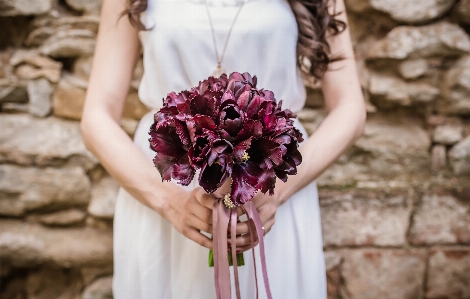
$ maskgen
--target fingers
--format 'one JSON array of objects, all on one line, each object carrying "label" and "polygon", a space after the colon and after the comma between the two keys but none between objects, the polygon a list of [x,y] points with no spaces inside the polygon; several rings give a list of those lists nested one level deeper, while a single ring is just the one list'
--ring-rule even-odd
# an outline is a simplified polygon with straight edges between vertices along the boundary
[{"label": "fingers", "polygon": [[186,221],[186,225],[187,225],[198,230],[206,232],[212,234],[213,228],[212,230],[212,225],[207,223],[203,221],[197,217],[193,215],[192,217],[188,217],[190,218]]},{"label": "fingers", "polygon": [[[249,232],[249,221],[245,221],[237,223],[236,231],[236,235],[241,235],[250,233]],[[251,220],[250,221],[251,223]]]},{"label": "fingers", "polygon": [[195,201],[192,205],[191,203],[191,213],[201,220],[202,221],[208,224],[212,224],[212,210],[205,207],[196,202]]},{"label": "fingers", "polygon": [[212,240],[195,229],[191,228],[190,228],[183,230],[183,235],[192,240],[198,244],[209,249],[213,249],[213,244]]},{"label": "fingers", "polygon": [[211,210],[213,209],[214,202],[215,198],[213,195],[206,193],[203,189],[199,187],[196,191],[195,194],[196,199],[199,203],[202,206]]},{"label": "fingers", "polygon": [[[251,234],[247,234],[239,236],[236,237],[235,244],[237,248],[250,245],[254,246],[258,244],[258,241],[257,234],[253,232],[253,238],[250,235]],[[252,242],[252,238],[253,240],[253,244]],[[230,241],[229,242],[230,244]]]},{"label": "fingers", "polygon": [[246,251],[251,249],[252,248],[257,245],[257,243],[254,245],[248,245],[240,247],[237,247],[237,253],[242,253]]},{"label": "fingers", "polygon": [[[258,244],[258,240],[256,230],[254,223],[251,220],[237,224],[237,228],[238,230],[238,226],[243,227],[239,229],[247,232],[239,235],[237,230],[237,235],[236,239],[235,244],[237,248],[237,252],[242,252],[252,248]],[[268,234],[268,233],[272,228],[275,222],[275,218],[270,218],[267,222],[263,224],[264,230],[264,235]],[[251,223],[253,235],[253,244],[251,239],[249,231],[249,227],[247,226]]]}]

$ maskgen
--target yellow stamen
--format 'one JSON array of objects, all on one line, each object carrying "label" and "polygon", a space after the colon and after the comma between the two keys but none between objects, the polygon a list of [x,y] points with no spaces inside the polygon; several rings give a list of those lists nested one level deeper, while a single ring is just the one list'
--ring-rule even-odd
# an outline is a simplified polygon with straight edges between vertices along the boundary
[{"label": "yellow stamen", "polygon": [[250,157],[247,152],[244,152],[243,156],[242,157],[242,162],[246,162]]}]

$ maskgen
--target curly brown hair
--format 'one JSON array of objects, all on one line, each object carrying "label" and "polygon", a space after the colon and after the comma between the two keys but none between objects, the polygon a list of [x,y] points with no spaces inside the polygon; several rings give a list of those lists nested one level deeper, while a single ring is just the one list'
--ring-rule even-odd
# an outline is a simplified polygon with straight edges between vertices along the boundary
[{"label": "curly brown hair", "polygon": [[[342,12],[335,12],[331,13],[329,9],[329,4],[335,5],[336,0],[287,0],[292,10],[296,20],[298,28],[297,49],[296,48],[297,60],[297,65],[304,75],[318,79],[322,77],[331,62],[337,61],[343,59],[340,56],[332,57],[330,52],[330,46],[327,41],[327,35],[336,35],[344,31],[346,27],[346,23],[335,18]],[[129,0],[129,5],[122,15],[127,15],[131,24],[136,28],[140,30],[147,30],[140,19],[140,14],[146,10],[148,5],[148,0]]]}]

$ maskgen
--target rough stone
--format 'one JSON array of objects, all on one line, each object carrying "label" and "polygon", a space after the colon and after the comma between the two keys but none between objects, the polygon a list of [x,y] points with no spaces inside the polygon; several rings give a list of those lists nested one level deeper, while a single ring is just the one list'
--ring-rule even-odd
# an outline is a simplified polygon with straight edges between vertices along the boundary
[{"label": "rough stone", "polygon": [[390,31],[385,38],[379,41],[372,46],[367,54],[368,59],[396,59],[401,60],[409,58],[417,58],[437,56],[457,56],[470,52],[470,38],[463,29],[456,25],[444,22],[419,27],[405,26],[399,26]]},{"label": "rough stone", "polygon": [[446,99],[441,104],[440,110],[445,113],[460,115],[470,115],[470,56],[465,56],[455,63],[455,67],[453,68],[446,74],[443,94]]},{"label": "rough stone", "polygon": [[[53,25],[60,26],[64,28],[79,29],[84,29],[89,30],[97,34],[100,21],[100,16],[92,14],[85,14],[87,15],[65,17],[53,20]],[[97,2],[101,2],[103,0],[97,0]]]},{"label": "rough stone", "polygon": [[81,223],[85,220],[86,213],[78,209],[71,209],[69,210],[65,210],[43,215],[37,217],[39,222],[45,225],[52,226],[68,226],[76,224]]},{"label": "rough stone", "polygon": [[90,14],[86,14],[78,15],[75,13],[70,14],[68,13],[59,16],[55,13],[47,15],[33,19],[31,23],[32,28],[36,30],[40,28],[49,28],[54,30],[52,35],[56,33],[61,30],[81,29],[88,30],[92,32],[97,33],[98,28],[100,19],[99,15]]},{"label": "rough stone", "polygon": [[470,175],[470,135],[464,139],[452,147],[452,148],[449,152],[448,157],[449,155],[449,161],[452,167],[455,174],[458,175]]},{"label": "rough stone", "polygon": [[433,135],[433,140],[434,142],[446,145],[452,145],[458,142],[463,139],[463,128],[459,126],[446,125],[442,125],[437,127],[436,128]]},{"label": "rough stone", "polygon": [[424,59],[413,59],[409,60],[406,60],[402,62],[399,66],[399,71],[401,76],[405,79],[415,79],[420,77],[424,75],[428,69],[428,65],[426,60]]},{"label": "rough stone", "polygon": [[5,0],[0,0],[0,16],[11,16],[34,15],[38,15],[46,13],[50,11],[52,7],[52,0],[17,0],[13,1]]},{"label": "rough stone", "polygon": [[86,80],[88,80],[89,76],[90,76],[93,57],[94,56],[87,56],[83,57],[79,57],[74,63],[73,68],[73,72],[76,76]]},{"label": "rough stone", "polygon": [[110,277],[106,277],[100,278],[95,281],[84,290],[82,297],[84,299],[111,299],[113,298],[112,289],[112,276],[108,276]]},{"label": "rough stone", "polygon": [[11,162],[26,165],[31,165],[31,164],[43,166],[52,165],[61,165],[80,166],[87,170],[92,168],[97,164],[97,160],[85,147],[82,140],[79,125],[77,122],[63,120],[52,117],[44,119],[38,119],[26,114],[14,115],[1,114],[0,119],[0,141],[0,162]]},{"label": "rough stone", "polygon": [[23,276],[13,276],[2,280],[2,289],[0,293],[1,298],[5,298],[20,299],[25,298],[26,295],[24,294],[25,286],[25,282],[26,278]]},{"label": "rough stone", "polygon": [[421,23],[435,19],[441,16],[451,9],[456,0],[443,1],[441,0],[363,0],[348,0],[346,1],[347,8],[351,11],[358,13],[366,13],[373,10],[388,14],[393,19],[399,22],[408,23]]},{"label": "rough stone", "polygon": [[121,121],[120,125],[123,130],[132,138],[133,138],[139,122],[137,120],[133,119],[126,118],[122,118]]},{"label": "rough stone", "polygon": [[95,46],[95,42],[96,34],[90,30],[80,29],[72,29],[68,30],[61,30],[46,40],[40,49],[41,53],[48,56],[56,58],[61,57],[68,57],[87,56],[93,54]]},{"label": "rough stone", "polygon": [[87,217],[85,222],[87,226],[91,227],[92,228],[100,230],[107,229],[112,229],[113,225],[113,222],[106,219],[101,219],[93,217]]},{"label": "rough stone", "polygon": [[80,292],[83,287],[83,283],[78,271],[74,270],[71,271],[66,269],[43,267],[38,270],[31,272],[27,277],[25,290],[29,299],[72,299],[70,298],[78,299]]},{"label": "rough stone", "polygon": [[318,182],[319,186],[349,186],[361,183],[367,185],[382,185],[387,188],[407,187],[414,175],[429,171],[431,163],[429,150],[431,143],[427,133],[422,127],[419,121],[408,119],[404,119],[397,115],[385,116],[377,114],[369,117],[363,136],[357,140],[353,147],[344,153],[335,164],[330,167],[319,177]]},{"label": "rough stone", "polygon": [[71,7],[73,9],[79,11],[81,11],[99,13],[101,7],[102,1],[100,0],[66,0],[67,5]]},{"label": "rough stone", "polygon": [[340,192],[332,192],[328,193],[322,192],[320,201],[323,232],[323,243],[325,247],[334,246],[396,246],[403,245],[406,241],[406,234],[412,207],[412,202],[406,195],[386,196],[380,196],[380,198],[373,194],[356,194]]},{"label": "rough stone", "polygon": [[0,165],[0,194],[4,195],[0,198],[0,215],[11,215],[18,216],[28,211],[42,208],[57,207],[64,207],[76,205],[83,205],[88,203],[90,198],[90,182],[83,170],[77,167],[73,168],[46,168],[42,169],[34,168],[28,168],[11,165]]},{"label": "rough stone", "polygon": [[374,299],[378,298],[387,299],[409,299],[420,298],[425,268],[425,254],[424,250],[411,249],[411,250],[392,249],[392,250],[362,249],[360,250],[350,250],[344,256],[344,261],[342,267],[342,274],[344,278],[345,286],[351,299]]},{"label": "rough stone", "polygon": [[427,195],[423,196],[422,200],[413,216],[412,224],[410,230],[409,237],[411,243],[419,245],[434,244],[470,243],[470,207],[469,203],[458,199],[450,195],[435,195]]},{"label": "rough stone", "polygon": [[139,120],[149,111],[147,107],[141,102],[138,96],[137,92],[133,92],[129,93],[126,99],[124,106],[123,117],[133,119]]},{"label": "rough stone", "polygon": [[327,291],[328,299],[335,299],[339,298],[340,291],[341,285],[341,272],[340,268],[342,260],[342,258],[337,252],[327,251],[325,253],[326,272],[327,280]]},{"label": "rough stone", "polygon": [[409,106],[413,104],[426,104],[435,101],[440,93],[440,89],[424,83],[407,83],[397,78],[375,74],[370,77],[369,90],[372,100],[377,106],[386,108],[398,105],[403,106]]},{"label": "rough stone", "polygon": [[85,285],[88,285],[98,278],[101,277],[111,275],[113,272],[113,265],[107,265],[109,266],[99,267],[83,267],[80,269],[83,280]]},{"label": "rough stone", "polygon": [[28,97],[27,92],[25,86],[17,85],[9,83],[6,85],[0,85],[0,103],[12,102],[15,103],[24,103],[28,101]]},{"label": "rough stone", "polygon": [[430,250],[429,263],[429,272],[427,282],[426,298],[432,299],[445,298],[470,298],[470,250],[467,248],[438,248]]},{"label": "rough stone", "polygon": [[105,177],[98,183],[94,185],[91,192],[92,198],[88,207],[88,213],[95,217],[99,218],[108,219],[113,219],[116,199],[117,194],[119,186],[115,180],[110,177]]},{"label": "rough stone", "polygon": [[23,63],[29,64],[38,68],[49,69],[53,69],[62,70],[62,63],[51,59],[49,57],[43,56],[36,52],[37,51],[33,51],[17,50],[13,55],[10,60],[10,65],[17,66]]},{"label": "rough stone", "polygon": [[320,82],[316,82],[311,84],[306,85],[306,89],[307,93],[306,98],[306,105],[307,107],[316,108],[320,108],[324,106],[324,101],[323,94],[321,88]]},{"label": "rough stone", "polygon": [[[42,253],[46,246],[43,240],[37,238],[31,235],[21,235],[12,233],[2,230],[0,233],[0,261],[5,260],[14,266],[34,266],[40,263],[42,259]],[[17,257],[17,259],[13,260],[8,260],[8,257],[9,255]],[[5,263],[2,263],[2,267]]]},{"label": "rough stone", "polygon": [[53,111],[54,115],[65,118],[79,120],[81,117],[86,94],[86,87],[87,83],[83,80],[76,77],[68,76],[64,76],[62,80],[59,83],[54,93],[53,98]]},{"label": "rough stone", "polygon": [[456,9],[456,11],[459,17],[459,18],[463,23],[470,24],[470,0],[462,0],[457,4]]},{"label": "rough stone", "polygon": [[296,114],[299,120],[305,128],[308,134],[309,135],[313,134],[314,131],[319,127],[321,123],[325,118],[327,114],[326,110],[320,109],[316,109],[304,108],[303,110]]},{"label": "rough stone", "polygon": [[55,229],[13,220],[6,220],[2,219],[0,222],[0,261],[19,266],[28,266],[47,263],[69,268],[74,267],[109,267],[112,263],[112,230],[97,230],[86,227],[80,228]]},{"label": "rough stone", "polygon": [[10,103],[6,102],[8,103],[3,103],[1,106],[1,111],[7,113],[27,113],[29,108],[28,107],[28,103]]},{"label": "rough stone", "polygon": [[446,147],[443,145],[434,145],[431,152],[432,158],[432,168],[433,172],[438,172],[446,167]]},{"label": "rough stone", "polygon": [[36,47],[40,46],[49,38],[57,32],[56,28],[46,27],[40,26],[42,27],[37,28],[30,32],[25,41],[25,45],[32,47]]},{"label": "rough stone", "polygon": [[56,83],[59,81],[60,77],[60,70],[56,69],[47,69],[35,68],[34,66],[28,65],[22,65],[17,68],[16,73],[17,76],[22,79],[37,79],[42,77],[47,79],[51,82]]},{"label": "rough stone", "polygon": [[43,77],[56,84],[59,80],[62,67],[62,63],[53,60],[47,57],[41,55],[35,51],[29,51],[21,50],[14,53],[10,60],[10,64],[17,67],[16,71],[16,75],[20,78],[25,79],[35,79]]},{"label": "rough stone", "polygon": [[27,89],[29,98],[28,112],[36,116],[41,117],[45,117],[49,115],[52,109],[52,105],[51,100],[53,89],[49,81],[44,78],[34,80],[30,80],[27,85]]}]

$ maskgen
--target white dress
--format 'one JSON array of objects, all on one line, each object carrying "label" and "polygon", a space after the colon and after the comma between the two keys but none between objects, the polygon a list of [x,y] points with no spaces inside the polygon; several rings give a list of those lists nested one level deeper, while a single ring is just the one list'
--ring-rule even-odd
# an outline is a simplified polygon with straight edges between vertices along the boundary
[{"label": "white dress", "polygon": [[[213,269],[207,266],[208,250],[185,238],[157,213],[139,202],[121,188],[118,194],[114,222],[114,268],[113,289],[114,299],[215,299]],[[162,100],[168,92],[187,89],[211,75],[216,63],[209,20],[203,2],[198,0],[149,0],[149,6],[142,18],[147,27],[153,28],[140,33],[144,54],[144,73],[139,90],[140,98],[152,111],[143,117],[136,132],[134,142],[145,154],[151,163],[154,153],[149,149],[148,132],[156,109],[161,108]],[[296,65],[297,24],[289,5],[285,0],[249,0],[244,5],[233,28],[222,64],[229,73],[235,71],[249,73],[258,77],[258,87],[273,91],[277,99],[284,101],[283,108],[289,108],[295,112],[300,111],[305,103],[305,89]],[[317,188],[314,181],[278,208],[275,224],[265,239],[266,257],[271,290],[274,299],[326,299],[326,279]],[[218,46],[221,53],[229,29],[238,8],[234,0],[208,0]],[[239,267],[241,294],[244,299],[255,298],[253,269],[251,251],[245,253],[246,266]],[[260,298],[266,298],[262,279],[258,279],[260,286]],[[296,119],[295,124],[307,138],[306,131]],[[198,182],[194,180],[187,188],[194,188]]]}]

